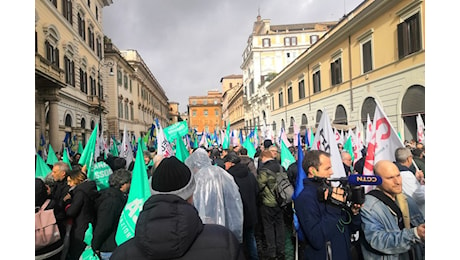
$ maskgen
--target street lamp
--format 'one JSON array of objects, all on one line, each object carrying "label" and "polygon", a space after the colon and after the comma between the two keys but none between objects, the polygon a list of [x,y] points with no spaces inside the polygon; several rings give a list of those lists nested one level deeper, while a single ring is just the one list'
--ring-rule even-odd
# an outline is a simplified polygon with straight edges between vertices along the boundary
[{"label": "street lamp", "polygon": [[97,69],[98,75],[98,97],[99,117],[99,129],[100,135],[102,132],[102,110],[103,112],[101,100],[103,99],[103,86],[102,82],[101,69],[105,67],[106,67],[110,68],[109,75],[109,76],[113,76],[114,75],[113,68],[114,63],[110,60],[106,62],[105,63],[104,59],[100,59],[98,65],[98,71]]}]

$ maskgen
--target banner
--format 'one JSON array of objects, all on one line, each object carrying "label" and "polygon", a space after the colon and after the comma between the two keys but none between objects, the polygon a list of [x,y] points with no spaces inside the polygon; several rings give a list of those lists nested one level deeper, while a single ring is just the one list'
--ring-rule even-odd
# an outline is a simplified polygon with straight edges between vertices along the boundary
[{"label": "banner", "polygon": [[181,121],[179,122],[174,124],[167,127],[163,128],[163,132],[167,140],[171,143],[173,142],[176,137],[176,133],[177,134],[182,137],[183,136],[187,135],[189,131],[188,128],[187,121]]}]

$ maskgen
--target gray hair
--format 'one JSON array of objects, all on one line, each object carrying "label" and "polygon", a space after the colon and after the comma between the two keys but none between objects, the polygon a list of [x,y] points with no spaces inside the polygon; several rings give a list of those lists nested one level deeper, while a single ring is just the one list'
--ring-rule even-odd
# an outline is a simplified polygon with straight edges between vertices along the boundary
[{"label": "gray hair", "polygon": [[110,187],[113,187],[119,189],[123,184],[131,182],[132,174],[131,172],[123,168],[121,169],[115,170],[109,177],[109,183]]},{"label": "gray hair", "polygon": [[410,149],[405,147],[400,147],[395,150],[395,158],[396,162],[403,163],[411,156],[412,156],[412,153]]}]

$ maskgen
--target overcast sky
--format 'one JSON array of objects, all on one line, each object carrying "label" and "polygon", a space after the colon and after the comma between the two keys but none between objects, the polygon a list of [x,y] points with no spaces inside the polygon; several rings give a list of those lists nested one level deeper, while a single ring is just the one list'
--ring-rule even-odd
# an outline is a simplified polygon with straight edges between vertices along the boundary
[{"label": "overcast sky", "polygon": [[225,76],[233,74],[242,74],[240,67],[242,60],[242,54],[259,11],[262,19],[270,19],[272,25],[292,24],[328,21],[337,21],[360,4],[364,0],[162,0],[113,0],[113,4],[103,9],[103,20],[104,32],[120,50],[131,49],[137,50],[157,80],[165,91],[170,102],[178,102],[180,111],[185,113],[189,96],[206,96],[208,90],[217,89],[221,90],[220,79]]}]

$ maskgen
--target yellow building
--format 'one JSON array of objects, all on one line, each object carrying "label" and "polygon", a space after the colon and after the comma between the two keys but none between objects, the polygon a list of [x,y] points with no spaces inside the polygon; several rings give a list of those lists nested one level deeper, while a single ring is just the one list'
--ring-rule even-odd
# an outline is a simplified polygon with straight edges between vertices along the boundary
[{"label": "yellow building", "polygon": [[206,96],[189,96],[188,112],[189,116],[188,120],[188,126],[193,129],[197,130],[197,133],[200,134],[204,131],[210,133],[218,132],[223,129],[222,112],[222,92],[215,90],[209,90]]},{"label": "yellow building", "polygon": [[221,84],[223,93],[222,98],[222,115],[223,125],[225,126],[229,123],[232,130],[239,130],[244,128],[244,117],[243,96],[242,79],[242,75],[237,75],[233,74],[221,78]]},{"label": "yellow building", "polygon": [[64,1],[45,1],[35,0],[35,133],[36,147],[38,147],[41,134],[50,143],[55,151],[61,151],[65,135],[75,136],[85,144],[95,126],[98,123],[104,133],[107,129],[107,125],[104,119],[107,112],[106,95],[106,88],[103,75],[107,73],[108,67],[104,65],[102,8],[111,5],[113,0],[104,0],[88,1],[84,0]]},{"label": "yellow building", "polygon": [[270,101],[269,94],[266,89],[266,85],[272,78],[300,55],[314,44],[328,31],[337,23],[336,21],[328,22],[308,23],[281,25],[272,25],[270,19],[262,19],[259,14],[253,26],[253,30],[248,38],[246,47],[243,53],[243,61],[240,67],[243,73],[244,96],[245,126],[249,129],[253,129],[257,125],[260,130],[264,123],[268,124],[271,120],[270,115]]},{"label": "yellow building", "polygon": [[292,131],[293,121],[304,129],[308,127],[316,127],[325,109],[335,127],[346,130],[359,126],[362,130],[368,115],[373,119],[376,102],[381,106],[396,131],[400,133],[403,139],[416,139],[416,117],[419,112],[424,119],[425,108],[425,1],[404,0],[400,1],[380,1],[366,0],[347,15],[315,44],[279,73],[267,86],[271,99],[271,109],[272,123],[277,132],[282,126]]},{"label": "yellow building", "polygon": [[179,120],[182,120],[179,111],[179,103],[177,102],[169,102],[169,124],[173,124],[179,122]]}]

